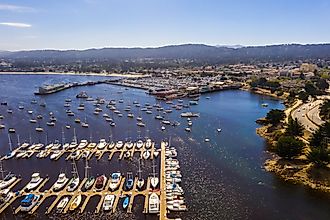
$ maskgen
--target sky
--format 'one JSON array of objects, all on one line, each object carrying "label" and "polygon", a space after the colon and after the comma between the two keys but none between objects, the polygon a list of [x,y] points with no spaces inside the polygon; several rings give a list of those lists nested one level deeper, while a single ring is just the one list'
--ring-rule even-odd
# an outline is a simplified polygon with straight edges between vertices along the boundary
[{"label": "sky", "polygon": [[5,1],[0,0],[0,50],[63,49],[78,49],[112,47],[155,47],[167,45],[194,43],[213,45],[246,45],[244,46],[296,43],[306,44],[311,43],[330,43],[330,0],[324,0],[9,0]]}]

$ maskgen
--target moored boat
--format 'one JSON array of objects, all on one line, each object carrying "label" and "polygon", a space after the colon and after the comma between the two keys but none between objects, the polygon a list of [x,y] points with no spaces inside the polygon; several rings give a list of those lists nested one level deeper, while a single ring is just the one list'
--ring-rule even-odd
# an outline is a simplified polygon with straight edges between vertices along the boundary
[{"label": "moored boat", "polygon": [[80,194],[77,196],[76,196],[70,205],[69,210],[72,211],[73,211],[77,208],[78,208],[82,200],[82,195]]},{"label": "moored boat", "polygon": [[158,195],[155,193],[151,193],[149,197],[149,213],[154,214],[158,213],[159,211],[159,203],[160,203]]}]

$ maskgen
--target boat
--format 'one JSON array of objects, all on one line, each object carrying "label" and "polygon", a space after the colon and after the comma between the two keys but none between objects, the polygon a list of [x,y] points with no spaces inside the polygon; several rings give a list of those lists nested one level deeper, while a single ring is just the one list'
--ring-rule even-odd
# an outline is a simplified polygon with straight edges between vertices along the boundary
[{"label": "boat", "polygon": [[57,180],[54,185],[53,190],[55,191],[59,191],[63,189],[68,181],[68,179],[65,174],[66,173],[60,173]]},{"label": "boat", "polygon": [[18,107],[21,111],[22,109],[23,111],[24,107],[23,105],[19,105]]},{"label": "boat", "polygon": [[149,213],[151,214],[155,214],[159,213],[159,205],[160,203],[159,198],[157,194],[153,192],[153,193],[150,194],[149,199]]},{"label": "boat", "polygon": [[190,132],[192,130],[188,127],[184,129],[186,130],[184,131]]},{"label": "boat", "polygon": [[43,119],[43,116],[41,115],[37,115],[37,119]]},{"label": "boat", "polygon": [[189,101],[189,105],[198,105],[198,101]]},{"label": "boat", "polygon": [[63,152],[59,150],[55,150],[52,154],[51,156],[50,154],[50,159],[53,160],[54,160]]},{"label": "boat", "polygon": [[53,122],[47,122],[47,124],[46,122],[47,126],[55,126],[55,123]]},{"label": "boat", "polygon": [[113,206],[115,199],[115,195],[110,194],[106,194],[104,200],[103,205],[103,209],[104,211],[108,211],[112,209],[113,207]]},{"label": "boat", "polygon": [[131,155],[130,151],[126,151],[124,155],[125,160],[126,159],[128,159],[132,156]]},{"label": "boat", "polygon": [[221,132],[222,130],[223,129],[219,128],[218,127],[217,132]]},{"label": "boat", "polygon": [[16,151],[12,151],[10,152],[3,157],[4,160],[5,158],[5,160],[13,158],[16,154]]},{"label": "boat", "polygon": [[7,109],[7,113],[12,114],[13,112],[13,110],[11,109]]},{"label": "boat", "polygon": [[145,160],[147,160],[150,156],[151,155],[149,150],[145,150],[142,155]]},{"label": "boat", "polygon": [[8,131],[10,133],[15,133],[17,131],[13,128],[9,128]]},{"label": "boat", "polygon": [[65,102],[64,107],[70,107],[71,106],[70,103],[66,103]]},{"label": "boat", "polygon": [[96,191],[100,191],[104,189],[105,186],[107,181],[107,177],[105,175],[101,175],[103,176],[100,176],[96,178],[96,182],[95,187]]},{"label": "boat", "polygon": [[80,181],[78,177],[72,177],[69,182],[67,189],[68,192],[72,192],[77,189],[78,185],[79,185]]},{"label": "boat", "polygon": [[154,151],[154,157],[158,157],[159,153],[159,151]]},{"label": "boat", "polygon": [[155,167],[156,167],[154,163],[154,159],[153,162],[153,172],[150,178],[150,183],[153,189],[154,187],[154,190],[157,186],[159,182],[159,179],[156,175]]},{"label": "boat", "polygon": [[193,125],[192,121],[189,121],[188,124],[188,126],[192,126]]},{"label": "boat", "polygon": [[123,209],[127,209],[127,208],[129,204],[130,196],[126,195],[123,201],[123,205],[122,203],[123,207]]},{"label": "boat", "polygon": [[182,117],[198,117],[201,115],[199,113],[185,112],[184,112],[179,115]]},{"label": "boat", "polygon": [[38,132],[43,132],[44,131],[43,128],[39,127],[38,126],[35,130]]},{"label": "boat", "polygon": [[87,147],[88,143],[88,141],[86,140],[81,140],[77,148],[79,149],[83,149],[83,148]]},{"label": "boat", "polygon": [[65,129],[70,129],[72,127],[69,125],[64,126],[67,128]]},{"label": "boat", "polygon": [[33,114],[33,111],[32,110],[28,110],[28,114]]},{"label": "boat", "polygon": [[127,175],[127,177],[125,183],[125,189],[128,191],[132,189],[133,187],[134,181],[133,177],[132,172],[128,172]]},{"label": "boat", "polygon": [[145,147],[148,149],[151,148],[152,144],[151,138],[150,140],[149,137],[146,141]]},{"label": "boat", "polygon": [[0,129],[5,129],[5,125],[1,124],[0,125]]},{"label": "boat", "polygon": [[80,194],[77,196],[76,196],[70,205],[69,210],[72,211],[73,211],[77,208],[78,208],[82,200],[82,195]]},{"label": "boat", "polygon": [[121,173],[117,172],[116,173],[112,173],[110,182],[109,189],[112,191],[116,190],[119,186],[120,185]]},{"label": "boat", "polygon": [[33,173],[31,177],[31,179],[29,183],[27,185],[25,189],[26,191],[30,191],[35,189],[40,185],[43,180],[44,179],[40,177],[40,173]]},{"label": "boat", "polygon": [[26,195],[24,199],[21,202],[21,211],[24,212],[29,212],[38,202],[40,198],[40,196],[38,195],[33,194],[30,194]]},{"label": "boat", "polygon": [[82,123],[81,124],[82,127],[87,128],[89,127],[89,124],[87,123],[87,119],[85,116],[85,121]]},{"label": "boat", "polygon": [[166,128],[163,126],[161,126],[161,130],[164,131]]},{"label": "boat", "polygon": [[80,92],[80,93],[76,95],[76,98],[86,98],[87,100],[88,96],[87,93],[84,91]]},{"label": "boat", "polygon": [[209,142],[211,140],[209,138],[205,138],[204,140],[205,142]]},{"label": "boat", "polygon": [[95,177],[92,176],[88,178],[83,187],[83,190],[86,191],[90,190],[92,186],[93,186],[95,181]]},{"label": "boat", "polygon": [[140,165],[140,159],[139,162],[139,166],[138,173],[137,188],[138,190],[142,190],[143,187],[145,182],[143,178],[142,177],[142,173]]},{"label": "boat", "polygon": [[58,211],[59,212],[60,212],[65,208],[69,201],[69,197],[67,196],[65,196],[65,197],[61,199],[61,200],[58,204],[56,208]]},{"label": "boat", "polygon": [[35,119],[30,119],[29,122],[32,123],[37,123],[37,120]]},{"label": "boat", "polygon": [[143,141],[142,140],[138,140],[136,144],[136,147],[139,149],[143,147]]},{"label": "boat", "polygon": [[152,111],[148,111],[150,110],[146,111],[147,114],[152,114]]},{"label": "boat", "polygon": [[134,118],[134,115],[131,113],[130,112],[127,116],[127,117],[132,118]]},{"label": "boat", "polygon": [[100,139],[100,140],[96,147],[97,147],[97,149],[101,150],[105,148],[107,144],[106,140],[104,139]]},{"label": "boat", "polygon": [[121,149],[122,148],[124,144],[123,145],[123,141],[117,141],[116,146],[117,149]]},{"label": "boat", "polygon": [[261,106],[264,107],[268,107],[268,104],[266,103],[262,103]]},{"label": "boat", "polygon": [[9,173],[4,179],[0,181],[0,190],[4,189],[8,187],[14,183],[17,179],[16,175]]},{"label": "boat", "polygon": [[156,114],[155,119],[159,120],[163,120],[163,116],[159,115],[157,115]]},{"label": "boat", "polygon": [[82,121],[78,118],[77,118],[73,121],[76,123],[80,123]]},{"label": "boat", "polygon": [[138,116],[136,119],[138,120],[136,121],[142,121],[143,120],[142,117]]}]

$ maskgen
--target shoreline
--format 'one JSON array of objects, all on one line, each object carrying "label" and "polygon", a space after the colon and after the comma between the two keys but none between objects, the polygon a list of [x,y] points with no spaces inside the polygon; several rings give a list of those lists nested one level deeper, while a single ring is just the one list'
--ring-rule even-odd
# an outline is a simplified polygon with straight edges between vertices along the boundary
[{"label": "shoreline", "polygon": [[[270,149],[271,150],[266,150],[269,158],[264,161],[263,168],[268,172],[272,172],[278,177],[285,181],[290,182],[294,184],[299,184],[310,188],[316,190],[318,190],[329,193],[330,191],[330,185],[329,166],[324,168],[317,168],[311,163],[306,160],[305,156],[302,156],[295,160],[287,160],[280,157]],[[269,125],[262,125],[256,129],[256,133],[261,137],[265,139],[267,143],[273,148],[275,141],[273,137],[274,132],[278,132],[279,128],[272,132],[267,132]],[[286,120],[290,116],[292,111],[300,105],[300,101],[296,101],[296,102],[289,106],[285,108],[286,115],[287,113]],[[308,142],[306,139],[304,143]]]},{"label": "shoreline", "polygon": [[60,72],[0,72],[0,75],[68,75],[87,76],[92,76],[111,77],[117,77],[132,78],[149,77],[149,75],[135,74],[128,74],[110,73],[80,73],[66,72],[68,73]]}]

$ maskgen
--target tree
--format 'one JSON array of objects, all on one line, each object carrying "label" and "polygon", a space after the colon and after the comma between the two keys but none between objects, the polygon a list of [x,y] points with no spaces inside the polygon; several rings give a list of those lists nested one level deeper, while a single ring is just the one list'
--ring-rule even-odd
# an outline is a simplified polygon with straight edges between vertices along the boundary
[{"label": "tree", "polygon": [[299,92],[298,96],[300,100],[301,100],[305,103],[308,101],[309,95],[307,92],[302,91],[300,92]]},{"label": "tree", "polygon": [[285,117],[285,114],[283,110],[276,109],[272,109],[267,113],[266,118],[267,122],[273,125],[274,126],[278,125]]},{"label": "tree", "polygon": [[311,146],[313,147],[317,147],[321,146],[323,141],[325,141],[326,138],[330,138],[330,122],[328,121],[326,121],[321,127],[312,134],[312,136],[309,141]]},{"label": "tree", "polygon": [[304,128],[301,124],[297,119],[298,118],[294,119],[290,116],[288,120],[287,128],[286,129],[285,134],[289,136],[302,136],[303,134]]},{"label": "tree", "polygon": [[276,153],[280,156],[284,158],[291,159],[296,156],[297,156],[301,153],[304,146],[304,144],[301,140],[297,140],[297,139],[291,136],[284,136],[280,137],[276,145]]},{"label": "tree", "polygon": [[327,81],[326,80],[322,78],[318,78],[316,82],[316,86],[321,90],[323,91],[329,88],[329,85]]},{"label": "tree", "polygon": [[308,160],[313,163],[317,166],[319,167],[323,167],[327,165],[330,161],[330,152],[328,149],[327,151],[327,146],[319,146],[321,147],[316,147],[312,148],[310,152],[308,152],[307,157]]},{"label": "tree", "polygon": [[320,110],[320,117],[324,120],[329,120],[330,118],[330,100],[327,100],[321,105]]}]

